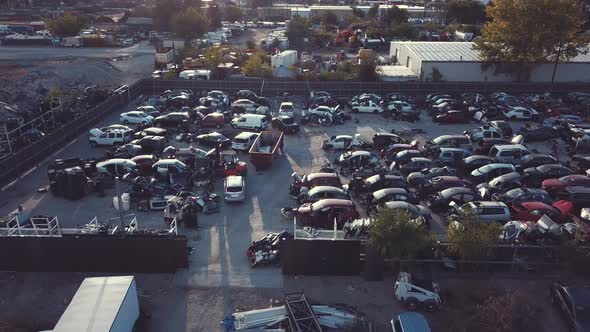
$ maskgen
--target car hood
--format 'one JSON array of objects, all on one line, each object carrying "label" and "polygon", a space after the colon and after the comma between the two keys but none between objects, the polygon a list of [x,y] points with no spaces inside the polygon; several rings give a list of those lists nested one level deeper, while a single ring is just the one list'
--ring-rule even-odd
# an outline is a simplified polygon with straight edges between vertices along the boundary
[{"label": "car hood", "polygon": [[563,183],[557,179],[547,179],[542,182],[542,186],[547,188],[554,187],[558,187],[563,186]]},{"label": "car hood", "polygon": [[431,210],[425,207],[420,205],[416,205],[419,210],[420,215],[423,216],[427,216],[431,215]]},{"label": "car hood", "polygon": [[475,171],[474,169],[471,173],[471,176],[480,176],[484,174],[485,173],[483,173],[477,169]]},{"label": "car hood", "polygon": [[527,174],[536,175],[541,173],[534,167],[530,167],[525,169],[524,168],[524,173]]}]

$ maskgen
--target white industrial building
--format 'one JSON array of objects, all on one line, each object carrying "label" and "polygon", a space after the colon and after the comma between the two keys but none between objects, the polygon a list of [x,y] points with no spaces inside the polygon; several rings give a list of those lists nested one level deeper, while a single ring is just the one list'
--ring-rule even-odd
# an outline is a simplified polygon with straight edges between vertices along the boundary
[{"label": "white industrial building", "polygon": [[[390,56],[398,66],[407,71],[407,75],[414,76],[417,81],[431,81],[433,68],[437,68],[442,75],[444,81],[451,82],[515,82],[515,77],[511,75],[494,73],[493,65],[484,70],[482,66],[483,62],[480,58],[479,52],[473,49],[474,43],[466,42],[402,42],[396,41],[391,43]],[[590,82],[590,54],[577,56],[566,63],[560,63],[557,68],[555,82]],[[554,68],[553,62],[534,66],[529,77],[529,82],[551,82]]]}]

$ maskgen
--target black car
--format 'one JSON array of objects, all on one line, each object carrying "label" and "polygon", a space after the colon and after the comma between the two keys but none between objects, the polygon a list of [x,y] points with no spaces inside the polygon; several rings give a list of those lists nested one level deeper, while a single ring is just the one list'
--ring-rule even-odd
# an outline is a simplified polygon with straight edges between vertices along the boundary
[{"label": "black car", "polygon": [[495,159],[491,157],[482,155],[474,155],[463,159],[460,165],[460,168],[463,174],[470,174],[472,171],[481,167],[495,162]]},{"label": "black car", "polygon": [[432,198],[430,202],[430,207],[432,211],[439,212],[443,212],[448,211],[450,207],[449,204],[454,201],[457,205],[461,206],[466,203],[480,199],[479,195],[472,189],[467,187],[452,187],[441,191]]},{"label": "black car", "polygon": [[150,127],[142,130],[133,134],[135,139],[139,139],[148,136],[160,136],[165,137],[167,133],[166,129],[155,127]]},{"label": "black car", "polygon": [[542,189],[528,188],[517,188],[509,190],[503,193],[497,193],[492,195],[492,199],[494,200],[503,202],[509,205],[527,202],[540,202],[544,203],[548,205],[552,205],[553,201],[550,196],[548,192]]},{"label": "black car", "polygon": [[162,128],[172,128],[185,127],[190,124],[190,119],[189,114],[176,112],[173,112],[168,114],[155,118],[153,122],[154,126]]},{"label": "black car", "polygon": [[110,159],[117,158],[122,158],[127,159],[135,156],[142,152],[143,150],[142,146],[135,144],[128,143],[118,147],[114,147],[111,149],[105,152],[106,157]]},{"label": "black car", "polygon": [[519,164],[517,165],[517,169],[522,170],[533,167],[536,167],[547,164],[557,164],[559,163],[556,158],[550,155],[544,154],[530,154],[523,157],[519,160]]},{"label": "black car", "polygon": [[399,166],[404,164],[411,160],[412,158],[419,157],[423,157],[424,155],[422,151],[413,149],[409,149],[411,150],[404,150],[397,153],[396,154],[392,159],[391,157],[392,163],[390,164],[390,168],[399,168]]},{"label": "black car", "polygon": [[360,179],[360,183],[358,183],[358,187],[355,186],[356,178],[355,182],[351,181],[351,185],[349,185],[350,190],[360,192],[371,193],[381,189],[388,188],[399,188],[408,189],[408,186],[405,180],[402,176],[391,175],[387,174],[388,175],[376,175],[369,177],[364,180]]},{"label": "black car", "polygon": [[378,207],[389,201],[400,201],[407,202],[413,204],[417,204],[419,203],[414,193],[410,192],[403,188],[384,188],[367,195],[365,201],[367,205],[366,212],[368,215]]},{"label": "black car", "polygon": [[381,149],[386,147],[392,144],[409,144],[409,142],[405,139],[396,134],[390,133],[378,133],[374,135],[372,140],[374,145],[376,149]]},{"label": "black car", "polygon": [[399,170],[402,175],[407,176],[411,173],[419,171],[424,169],[428,169],[436,166],[436,162],[435,162],[430,159],[422,157],[414,157],[401,163],[397,166]]},{"label": "black car", "polygon": [[565,176],[574,174],[574,172],[568,168],[560,164],[552,163],[554,164],[546,164],[536,167],[525,168],[522,178],[522,182],[529,185],[535,186],[539,186],[543,180],[555,178],[559,178]]},{"label": "black car", "polygon": [[513,132],[512,128],[509,123],[503,120],[499,120],[495,121],[491,121],[487,124],[491,127],[495,128],[505,137],[511,137],[513,133]]},{"label": "black car", "polygon": [[142,138],[131,142],[134,144],[136,144],[142,147],[143,152],[150,153],[155,152],[160,153],[166,147],[167,143],[167,138],[160,136],[146,136]]},{"label": "black car", "polygon": [[587,169],[590,169],[590,156],[588,156],[574,155],[573,157],[572,155],[571,165],[572,169],[576,170],[579,173],[585,173]]},{"label": "black car", "polygon": [[590,315],[587,314],[590,309],[590,288],[580,287],[569,287],[554,283],[550,289],[551,302],[558,307],[566,321],[571,331],[590,331]]},{"label": "black car", "polygon": [[418,188],[426,183],[431,179],[438,176],[448,176],[455,175],[455,171],[449,167],[433,167],[425,169],[415,172],[409,174],[406,179],[408,183],[411,187]]},{"label": "black car", "polygon": [[195,140],[196,143],[206,147],[213,148],[219,145],[222,148],[229,148],[231,145],[231,140],[223,135],[216,132],[211,133],[197,136]]},{"label": "black car", "polygon": [[272,118],[271,124],[273,128],[277,129],[281,131],[286,134],[293,134],[299,132],[299,126],[300,125],[295,122],[294,118],[287,116],[279,116]]},{"label": "black car", "polygon": [[523,130],[518,134],[523,135],[526,142],[544,141],[554,139],[560,137],[560,132],[558,129],[547,127],[542,127],[535,129]]},{"label": "black car", "polygon": [[269,101],[265,98],[257,95],[257,94],[249,90],[239,90],[234,96],[234,100],[243,99],[247,99],[252,101],[260,105],[266,106],[270,105]]}]

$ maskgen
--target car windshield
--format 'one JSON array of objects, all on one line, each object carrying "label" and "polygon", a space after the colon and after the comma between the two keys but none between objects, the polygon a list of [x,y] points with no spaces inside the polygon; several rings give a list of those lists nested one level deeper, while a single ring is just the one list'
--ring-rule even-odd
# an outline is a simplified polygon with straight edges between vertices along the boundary
[{"label": "car windshield", "polygon": [[228,187],[227,186],[226,191],[231,193],[234,192],[232,193],[240,192],[242,191],[242,187],[240,186],[231,186],[233,187]]},{"label": "car windshield", "polygon": [[248,139],[244,138],[236,138],[238,137],[234,138],[234,142],[237,143],[244,143],[248,142]]},{"label": "car windshield", "polygon": [[514,189],[516,190],[511,190],[506,193],[506,196],[510,198],[516,198],[524,194],[524,192],[523,191],[519,189]]},{"label": "car windshield", "polygon": [[443,143],[446,138],[447,137],[440,136],[442,137],[438,137],[432,140],[433,143],[435,144],[439,144]]},{"label": "car windshield", "polygon": [[559,181],[567,184],[572,183],[576,181],[576,178],[575,178],[571,176],[565,176],[561,178],[560,177]]}]

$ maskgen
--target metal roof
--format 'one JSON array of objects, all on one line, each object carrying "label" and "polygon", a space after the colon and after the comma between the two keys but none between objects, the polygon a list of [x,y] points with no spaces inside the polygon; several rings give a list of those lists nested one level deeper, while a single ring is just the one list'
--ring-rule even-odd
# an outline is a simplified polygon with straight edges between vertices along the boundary
[{"label": "metal roof", "polygon": [[[428,62],[434,62],[438,61],[443,62],[456,62],[467,61],[476,62],[481,61],[479,54],[479,52],[473,49],[474,43],[470,42],[391,42],[393,43],[405,45],[410,50],[419,58],[423,61]],[[580,55],[569,60],[569,62],[590,62],[590,54]]]}]

